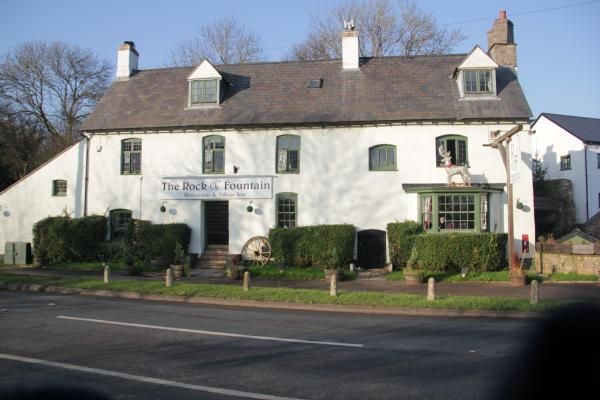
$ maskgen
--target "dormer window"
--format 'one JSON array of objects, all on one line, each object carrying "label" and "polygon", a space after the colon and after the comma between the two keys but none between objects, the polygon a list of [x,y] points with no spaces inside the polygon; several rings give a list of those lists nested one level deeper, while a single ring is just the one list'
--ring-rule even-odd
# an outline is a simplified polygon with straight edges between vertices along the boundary
[{"label": "dormer window", "polygon": [[498,66],[494,60],[478,46],[475,47],[457,68],[452,77],[456,79],[461,99],[466,100],[488,100],[496,98],[496,73]]},{"label": "dormer window", "polygon": [[189,93],[188,108],[198,108],[215,106],[219,105],[221,97],[221,86],[222,77],[219,73],[208,61],[204,60],[188,77]]},{"label": "dormer window", "polygon": [[493,75],[492,70],[473,69],[471,70],[464,70],[464,90],[466,94],[494,94],[492,77]]},{"label": "dormer window", "polygon": [[218,86],[219,81],[216,79],[211,79],[209,80],[196,80],[190,81],[190,101],[191,105],[208,104],[218,104],[219,84]]}]

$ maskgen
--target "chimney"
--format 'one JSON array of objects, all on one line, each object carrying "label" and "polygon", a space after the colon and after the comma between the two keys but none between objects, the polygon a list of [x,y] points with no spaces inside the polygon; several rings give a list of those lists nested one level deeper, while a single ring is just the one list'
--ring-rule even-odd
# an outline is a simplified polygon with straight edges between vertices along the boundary
[{"label": "chimney", "polygon": [[351,21],[344,21],[344,30],[341,35],[342,37],[342,54],[343,70],[359,70],[359,46],[358,31],[355,30],[354,21],[350,20]]},{"label": "chimney", "polygon": [[135,47],[134,42],[130,41],[126,41],[121,45],[120,45],[118,50],[117,69],[116,74],[117,80],[128,80],[138,69],[138,61],[139,55]]},{"label": "chimney", "polygon": [[488,33],[488,52],[497,64],[515,69],[517,68],[516,45],[514,42],[514,38],[513,23],[507,19],[507,15],[505,10],[501,10],[498,19],[495,20],[492,29]]}]

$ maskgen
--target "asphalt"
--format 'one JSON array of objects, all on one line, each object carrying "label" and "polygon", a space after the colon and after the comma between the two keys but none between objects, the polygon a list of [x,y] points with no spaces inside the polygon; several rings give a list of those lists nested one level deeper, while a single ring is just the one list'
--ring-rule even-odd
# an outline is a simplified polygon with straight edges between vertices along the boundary
[{"label": "asphalt", "polygon": [[[121,292],[78,290],[63,290],[45,285],[3,285],[2,289],[40,291],[58,293],[155,300],[160,300],[191,303],[218,304],[234,306],[266,307],[275,308],[291,308],[304,310],[370,313],[398,313],[414,315],[447,316],[485,316],[492,317],[505,316],[522,317],[533,313],[502,313],[478,311],[474,312],[458,312],[451,310],[420,309],[400,310],[393,311],[387,308],[378,310],[371,307],[349,307],[339,306],[283,304],[247,301],[233,301],[210,299],[193,299],[173,296],[140,295],[135,293]],[[436,296],[478,296],[528,299],[530,295],[530,286],[515,286],[508,283],[450,282],[438,282],[435,288]],[[363,271],[356,280],[338,282],[338,291],[343,292],[368,292],[409,293],[427,296],[427,284],[412,284],[399,281],[388,281],[381,275]],[[540,285],[540,300],[581,300],[600,305],[600,286],[599,282],[589,283],[579,282],[568,283],[544,282]],[[102,273],[95,271],[81,271],[45,268],[39,269],[24,267],[2,266],[0,273],[19,275],[75,277],[97,277],[102,280]],[[305,289],[329,290],[329,284],[322,280],[299,281],[294,280],[253,278],[251,283],[252,287],[275,287]],[[221,270],[211,270],[193,269],[190,277],[183,278],[184,282],[232,285],[241,285],[242,281],[225,279]],[[118,271],[112,271],[111,280],[164,280],[163,274],[149,273],[138,276],[123,275]]]}]

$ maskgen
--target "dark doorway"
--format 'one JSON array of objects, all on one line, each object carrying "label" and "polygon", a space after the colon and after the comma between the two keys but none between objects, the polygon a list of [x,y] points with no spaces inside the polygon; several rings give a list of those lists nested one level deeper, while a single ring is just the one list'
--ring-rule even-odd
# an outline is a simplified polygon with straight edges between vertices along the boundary
[{"label": "dark doorway", "polygon": [[365,230],[358,232],[357,237],[358,248],[357,249],[357,262],[359,267],[364,268],[382,268],[385,266],[386,256],[386,232],[379,230]]},{"label": "dark doorway", "polygon": [[205,211],[204,214],[206,226],[207,245],[224,245],[228,244],[229,235],[228,222],[228,201],[205,201],[204,206]]}]

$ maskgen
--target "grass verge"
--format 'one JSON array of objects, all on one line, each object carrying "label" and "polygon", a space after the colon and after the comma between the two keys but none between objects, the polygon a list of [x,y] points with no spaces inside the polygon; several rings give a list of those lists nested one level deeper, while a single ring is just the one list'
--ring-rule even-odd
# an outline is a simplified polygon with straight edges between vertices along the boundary
[{"label": "grass verge", "polygon": [[553,281],[598,281],[598,275],[585,275],[574,273],[554,273],[549,276],[549,279]]},{"label": "grass verge", "polygon": [[[307,267],[309,268],[281,268],[276,265],[268,265],[266,266],[249,268],[252,277],[268,279],[299,280],[325,280],[324,270],[321,268]],[[343,280],[352,280],[356,278],[356,273],[348,270],[343,270]]]},{"label": "grass verge", "polygon": [[101,290],[128,291],[144,294],[190,296],[224,299],[264,301],[310,304],[332,304],[400,308],[424,308],[466,310],[511,311],[548,311],[574,302],[571,301],[543,301],[536,305],[529,304],[528,300],[504,298],[465,296],[446,296],[434,301],[427,301],[423,296],[411,294],[396,294],[372,292],[342,292],[336,297],[330,297],[327,291],[300,289],[276,288],[260,288],[256,287],[249,291],[244,291],[240,286],[222,285],[196,284],[181,282],[176,282],[173,286],[168,288],[160,281],[114,281],[108,284],[96,279],[6,275],[0,275],[0,282],[8,284],[43,284],[69,288]]}]

